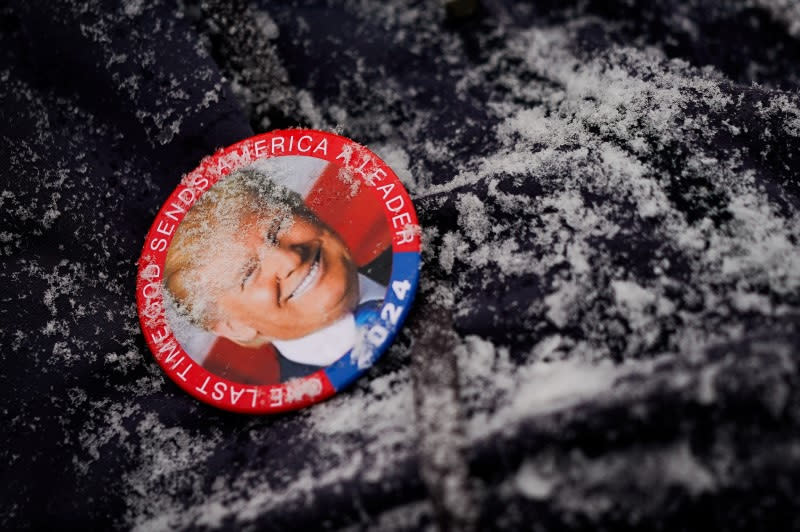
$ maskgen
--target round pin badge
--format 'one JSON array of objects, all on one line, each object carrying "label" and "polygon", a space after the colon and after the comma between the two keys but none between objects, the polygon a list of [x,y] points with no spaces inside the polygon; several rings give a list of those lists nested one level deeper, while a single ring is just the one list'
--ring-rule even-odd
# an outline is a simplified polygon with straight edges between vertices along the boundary
[{"label": "round pin badge", "polygon": [[178,386],[199,400],[220,408],[243,413],[273,413],[301,408],[331,397],[366,371],[390,345],[409,311],[417,286],[420,262],[420,231],[413,205],[401,182],[389,166],[368,149],[344,137],[328,132],[298,129],[271,132],[243,140],[204,159],[196,169],[185,176],[161,208],[148,234],[138,266],[137,303],[142,332],[158,364]]}]

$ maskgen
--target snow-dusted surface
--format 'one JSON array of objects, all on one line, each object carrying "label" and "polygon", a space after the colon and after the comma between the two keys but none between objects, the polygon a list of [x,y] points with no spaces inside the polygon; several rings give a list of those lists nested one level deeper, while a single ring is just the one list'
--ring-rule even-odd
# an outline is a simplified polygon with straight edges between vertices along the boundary
[{"label": "snow-dusted surface", "polygon": [[[112,11],[95,2],[21,2],[0,9],[0,98],[7,123],[0,127],[2,287],[2,477],[0,523],[9,528],[55,521],[139,530],[243,528],[424,529],[446,512],[474,512],[480,528],[594,529],[616,525],[647,528],[786,529],[800,526],[794,507],[800,490],[799,304],[800,300],[800,12],[786,0],[562,2],[489,2],[474,20],[446,21],[441,2],[280,2],[265,8],[239,8],[185,0],[179,8],[167,2],[125,1]],[[140,336],[134,303],[135,263],[152,217],[181,176],[216,147],[264,129],[296,125],[335,130],[367,145],[393,166],[415,200],[424,233],[424,266],[416,309],[394,347],[352,389],[306,411],[269,418],[250,418],[215,412],[183,394],[161,374]],[[426,327],[440,327],[452,346],[444,354],[419,338]],[[425,366],[450,372],[428,380],[413,376]],[[429,319],[431,310],[452,314],[452,322]]]}]

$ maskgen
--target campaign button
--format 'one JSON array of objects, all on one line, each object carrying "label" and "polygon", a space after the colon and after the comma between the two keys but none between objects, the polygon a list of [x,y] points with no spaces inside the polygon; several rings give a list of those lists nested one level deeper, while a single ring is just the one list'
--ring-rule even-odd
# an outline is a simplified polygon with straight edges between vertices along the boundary
[{"label": "campaign button", "polygon": [[270,132],[244,140],[203,159],[198,167],[184,177],[162,207],[147,236],[139,263],[136,300],[143,334],[157,362],[177,385],[198,399],[223,409],[247,413],[272,413],[300,408],[328,398],[360,376],[386,351],[406,317],[417,287],[420,263],[420,231],[413,205],[402,183],[389,166],[368,149],[336,134],[312,130],[296,129]]}]

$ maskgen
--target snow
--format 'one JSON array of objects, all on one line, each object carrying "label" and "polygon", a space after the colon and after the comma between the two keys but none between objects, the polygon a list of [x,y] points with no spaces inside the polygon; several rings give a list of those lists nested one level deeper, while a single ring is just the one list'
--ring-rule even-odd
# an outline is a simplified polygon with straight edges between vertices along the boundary
[{"label": "snow", "polygon": [[515,484],[518,491],[526,497],[532,499],[545,499],[551,494],[553,487],[552,483],[538,472],[535,467],[531,462],[525,461],[518,471],[515,480]]},{"label": "snow", "polygon": [[[453,313],[458,341],[455,353],[466,444],[478,455],[505,438],[542,438],[513,466],[501,460],[509,492],[571,515],[598,518],[618,510],[633,523],[664,511],[675,492],[695,497],[744,488],[771,463],[760,453],[761,426],[737,416],[739,403],[793,430],[796,351],[780,333],[800,312],[800,220],[790,158],[796,157],[800,115],[796,92],[780,92],[758,63],[744,84],[719,67],[702,68],[691,58],[674,58],[665,42],[630,38],[620,24],[585,13],[582,5],[516,25],[524,7],[511,6],[492,30],[444,31],[439,3],[345,2],[340,9],[353,20],[352,34],[318,45],[319,29],[313,16],[250,7],[253,27],[237,29],[227,62],[215,63],[210,17],[165,18],[147,33],[130,25],[160,6],[132,0],[121,5],[125,20],[105,15],[74,30],[96,46],[111,98],[132,110],[131,120],[151,149],[179,149],[195,114],[223,105],[230,86],[251,122],[263,130],[280,123],[334,129],[374,149],[398,174],[416,203],[423,233],[423,267],[418,306],[437,305]],[[31,84],[3,68],[1,94],[24,109],[31,132],[21,129],[7,165],[12,178],[0,188],[0,205],[9,223],[0,230],[1,255],[15,267],[2,273],[15,295],[6,295],[1,344],[10,356],[54,388],[26,397],[29,384],[10,384],[24,398],[6,410],[8,436],[18,443],[51,423],[59,437],[52,444],[76,490],[107,480],[126,510],[118,526],[143,530],[202,527],[257,528],[282,512],[301,512],[330,500],[361,504],[351,485],[402,492],[419,451],[411,367],[419,362],[407,327],[384,358],[350,389],[306,411],[270,419],[227,417],[197,404],[165,380],[142,341],[132,295],[136,256],[159,202],[181,177],[141,155],[130,132],[71,95]],[[159,69],[164,57],[147,45],[151,37],[175,36],[191,29],[203,35],[166,54],[203,61],[192,77],[180,77]],[[375,529],[416,528],[436,512],[422,494],[379,516],[364,517]],[[727,7],[735,13],[758,5],[790,35],[800,34],[798,7],[786,0],[741,0]],[[708,29],[692,21],[691,7],[682,7],[662,21],[668,31],[699,43]],[[644,427],[649,441],[608,441],[591,455],[576,448],[580,442],[608,437],[634,421]],[[798,462],[791,440],[775,428],[767,452],[790,471]],[[696,448],[698,411],[708,415],[715,446],[705,454]],[[386,39],[366,52],[347,43],[376,27]],[[738,439],[754,449],[753,465],[725,461]],[[666,403],[682,408],[680,425],[653,416],[652,410]],[[96,144],[114,150],[118,168],[105,167],[90,152]],[[319,60],[305,73],[285,59],[287,53]],[[27,417],[42,400],[57,412],[48,420]],[[35,458],[5,453],[9,467],[28,467]],[[122,55],[114,45],[120,27],[132,50]],[[768,336],[759,349],[747,347],[754,333]],[[158,91],[138,72],[151,67]],[[599,34],[602,44],[584,46],[586,34]],[[425,79],[414,68],[438,72]],[[443,408],[443,426],[455,414]],[[598,423],[586,429],[582,414]],[[408,68],[387,68],[396,59]]]}]

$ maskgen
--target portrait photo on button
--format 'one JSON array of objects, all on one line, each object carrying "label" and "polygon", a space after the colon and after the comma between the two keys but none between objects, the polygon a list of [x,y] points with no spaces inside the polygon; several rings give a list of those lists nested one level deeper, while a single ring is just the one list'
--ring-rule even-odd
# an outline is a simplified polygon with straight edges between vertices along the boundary
[{"label": "portrait photo on button", "polygon": [[181,221],[167,250],[163,282],[167,320],[173,333],[189,356],[211,373],[234,382],[257,385],[276,384],[315,373],[351,353],[359,338],[359,325],[369,315],[377,312],[385,297],[392,266],[392,234],[381,205],[367,186],[338,164],[308,156],[285,156],[262,159],[228,174],[198,198]]}]

